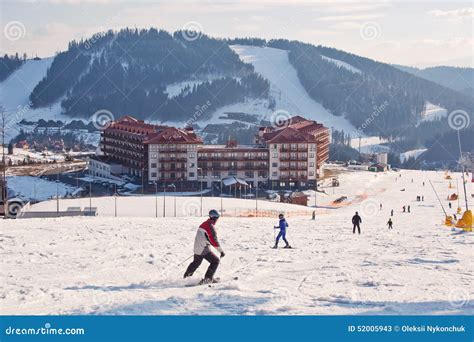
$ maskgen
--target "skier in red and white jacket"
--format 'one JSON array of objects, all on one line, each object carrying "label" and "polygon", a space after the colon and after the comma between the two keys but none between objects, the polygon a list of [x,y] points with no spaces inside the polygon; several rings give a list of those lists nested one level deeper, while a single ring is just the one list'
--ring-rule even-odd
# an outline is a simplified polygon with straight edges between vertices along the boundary
[{"label": "skier in red and white jacket", "polygon": [[216,234],[215,225],[220,216],[220,214],[215,210],[211,210],[209,213],[209,219],[204,222],[200,225],[196,234],[194,246],[194,258],[185,271],[184,278],[192,276],[205,258],[210,264],[204,278],[200,283],[209,283],[216,282],[214,275],[218,267],[220,260],[211,250],[211,246],[215,248],[220,254],[221,259],[225,254],[221,247]]}]

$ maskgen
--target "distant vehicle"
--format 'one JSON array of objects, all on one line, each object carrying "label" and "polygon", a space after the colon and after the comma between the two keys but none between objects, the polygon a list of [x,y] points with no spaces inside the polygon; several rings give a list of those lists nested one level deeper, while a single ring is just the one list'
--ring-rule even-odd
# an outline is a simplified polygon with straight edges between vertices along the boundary
[{"label": "distant vehicle", "polygon": [[346,196],[342,196],[333,201],[333,203],[341,203],[346,200],[347,200],[347,197]]},{"label": "distant vehicle", "polygon": [[0,199],[0,215],[5,216],[5,215],[7,211],[7,216],[11,218],[16,218],[16,217],[20,212],[23,207],[28,201],[20,197],[14,197],[8,199],[8,210],[5,209],[7,209],[5,203],[3,199]]},{"label": "distant vehicle", "polygon": [[270,200],[274,200],[278,198],[278,194],[276,193],[268,193],[267,195],[267,199]]}]

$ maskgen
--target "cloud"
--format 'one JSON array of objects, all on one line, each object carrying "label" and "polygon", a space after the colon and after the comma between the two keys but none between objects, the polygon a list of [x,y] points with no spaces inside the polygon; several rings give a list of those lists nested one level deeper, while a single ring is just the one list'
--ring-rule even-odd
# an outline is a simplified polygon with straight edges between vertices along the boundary
[{"label": "cloud", "polygon": [[460,8],[452,10],[444,11],[446,10],[440,10],[438,9],[429,11],[428,14],[436,18],[451,19],[463,19],[467,18],[474,19],[474,8],[470,7],[465,7],[467,8]]},{"label": "cloud", "polygon": [[382,17],[382,15],[380,14],[367,14],[363,15],[347,15],[325,16],[316,18],[317,21],[328,22],[345,22],[364,21],[377,19]]}]

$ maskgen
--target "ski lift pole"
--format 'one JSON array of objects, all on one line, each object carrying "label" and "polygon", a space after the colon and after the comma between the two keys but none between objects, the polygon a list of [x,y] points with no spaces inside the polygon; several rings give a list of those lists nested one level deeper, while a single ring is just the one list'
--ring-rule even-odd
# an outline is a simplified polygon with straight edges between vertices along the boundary
[{"label": "ski lift pole", "polygon": [[462,161],[462,153],[459,129],[458,128],[457,132],[459,148],[460,158],[461,169],[462,173],[463,187],[465,201],[466,211],[469,210],[468,207],[468,203],[466,191],[466,185],[464,171],[464,165]]},{"label": "ski lift pole", "polygon": [[431,186],[432,186],[434,192],[439,202],[444,213],[446,217],[448,216],[446,212],[438,195],[431,181],[431,180],[429,181]]}]

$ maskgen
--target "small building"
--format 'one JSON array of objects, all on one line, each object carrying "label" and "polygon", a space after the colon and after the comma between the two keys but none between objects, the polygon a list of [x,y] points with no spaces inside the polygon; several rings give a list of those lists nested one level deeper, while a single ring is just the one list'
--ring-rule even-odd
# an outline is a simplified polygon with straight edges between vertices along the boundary
[{"label": "small building", "polygon": [[124,169],[122,165],[118,163],[107,157],[95,155],[88,158],[88,172],[91,176],[96,177],[100,177],[109,179],[118,180],[120,174],[124,173]]},{"label": "small building", "polygon": [[387,164],[379,163],[374,163],[376,164],[372,164],[368,169],[368,171],[375,172],[384,172],[388,170],[388,166]]},{"label": "small building", "polygon": [[27,141],[26,140],[22,140],[16,143],[16,145],[17,148],[25,149],[25,150],[29,148],[29,145]]},{"label": "small building", "polygon": [[280,194],[280,202],[283,203],[287,203],[299,205],[307,206],[308,200],[308,195],[302,192],[293,192],[291,193],[284,193]]},{"label": "small building", "polygon": [[388,163],[388,154],[386,153],[379,153],[377,154],[376,155],[376,163],[380,164],[384,164],[387,165]]}]

